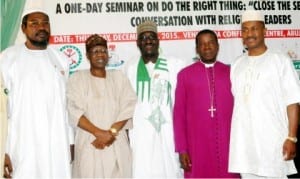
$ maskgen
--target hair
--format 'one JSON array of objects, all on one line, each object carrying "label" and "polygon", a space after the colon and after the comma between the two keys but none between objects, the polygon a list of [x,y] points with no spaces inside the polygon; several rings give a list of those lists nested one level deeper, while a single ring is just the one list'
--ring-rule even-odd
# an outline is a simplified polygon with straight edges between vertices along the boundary
[{"label": "hair", "polygon": [[213,31],[208,29],[204,29],[204,30],[199,31],[197,35],[196,34],[195,42],[197,47],[198,45],[198,38],[200,35],[207,34],[211,34],[215,39],[218,44],[218,39],[216,33]]},{"label": "hair", "polygon": [[27,22],[29,14],[28,14],[24,16],[22,20],[22,26],[23,24],[26,28],[27,25]]},{"label": "hair", "polygon": [[86,39],[85,44],[86,48],[86,52],[87,52],[92,48],[98,45],[103,46],[107,48],[107,41],[102,37],[96,34],[94,34],[90,36]]}]

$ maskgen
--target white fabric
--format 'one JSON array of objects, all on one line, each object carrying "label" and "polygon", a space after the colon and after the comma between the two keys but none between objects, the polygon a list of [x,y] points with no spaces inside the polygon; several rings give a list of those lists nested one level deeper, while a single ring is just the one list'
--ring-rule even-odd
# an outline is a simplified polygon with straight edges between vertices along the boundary
[{"label": "white fabric", "polygon": [[246,174],[242,173],[241,176],[242,179],[285,179],[289,177],[285,176],[287,177],[266,177],[250,174]]},{"label": "white fabric", "polygon": [[[7,97],[4,91],[5,90],[3,84],[2,80],[2,76],[0,73],[0,90],[1,88],[0,95],[0,165],[1,167],[4,166],[4,163],[5,147],[7,132],[7,113],[6,109],[7,101]],[[4,176],[3,175],[3,172],[2,168],[0,168],[0,177]]]},{"label": "white fabric", "polygon": [[288,128],[287,105],[300,102],[300,86],[298,78],[291,61],[288,57],[276,52],[272,52],[268,50],[263,54],[255,57],[251,56],[243,55],[233,64],[231,69],[232,91],[234,95],[234,107],[231,131],[230,153],[229,160],[229,172],[247,173],[261,176],[274,177],[284,177],[290,174],[296,173],[296,169],[294,165],[293,161],[284,161],[282,153],[283,144],[288,134]]},{"label": "white fabric", "polygon": [[66,90],[66,81],[68,74],[68,61],[56,51],[49,47],[45,50],[30,50],[23,44],[6,49],[2,54],[1,59],[1,69],[3,76],[5,86],[8,90],[8,130],[7,147],[6,151],[10,156],[13,166],[13,178],[70,178],[70,152],[68,134],[68,127],[65,90]]},{"label": "white fabric", "polygon": [[254,10],[249,10],[245,11],[242,15],[242,23],[249,21],[260,21],[264,22],[264,17],[260,11]]},{"label": "white fabric", "polygon": [[[133,128],[130,132],[130,141],[133,152],[133,178],[139,178],[143,177],[148,178],[178,178],[184,176],[180,168],[178,156],[175,152],[173,132],[172,112],[173,104],[173,100],[170,105],[165,104],[160,106],[164,122],[161,126],[159,133],[147,119],[152,111],[152,105],[146,100],[142,101],[139,97],[138,100],[133,119]],[[172,101],[174,98],[174,89],[175,91],[177,72],[184,67],[184,63],[182,61],[175,59],[162,57],[163,59],[167,59],[169,73],[164,72],[160,73],[156,70],[149,74],[151,78],[151,90],[154,84],[164,84],[164,80],[168,79],[171,84]],[[135,91],[136,91],[136,86],[138,58],[134,61],[129,61],[126,70],[126,72]],[[166,98],[162,94],[161,99]],[[153,79],[156,75],[156,80]],[[145,91],[146,95],[149,92]]]},{"label": "white fabric", "polygon": [[132,127],[132,121],[131,121],[136,101],[136,95],[131,86],[126,76],[121,72],[117,70],[108,70],[106,73],[106,78],[101,78],[93,76],[88,68],[88,70],[79,70],[71,76],[68,82],[68,88],[67,92],[68,102],[68,107],[70,119],[76,127],[82,114],[94,125],[104,130],[108,130],[112,125],[114,123],[128,119],[129,119],[126,124],[119,132],[113,144],[100,150],[95,148],[91,143],[95,140],[94,136],[88,132],[82,129],[77,127],[75,145],[75,156],[72,173],[74,178],[112,178],[116,177],[131,178],[131,168],[132,160],[131,151],[126,130]]},{"label": "white fabric", "polygon": [[26,15],[36,12],[40,12],[46,14],[48,14],[45,8],[46,8],[46,6],[44,0],[26,0],[26,3],[22,14],[22,18]]}]

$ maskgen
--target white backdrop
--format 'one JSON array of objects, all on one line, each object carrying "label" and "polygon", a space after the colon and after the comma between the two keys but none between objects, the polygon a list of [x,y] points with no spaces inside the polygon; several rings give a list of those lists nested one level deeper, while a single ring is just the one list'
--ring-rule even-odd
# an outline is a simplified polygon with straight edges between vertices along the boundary
[{"label": "white backdrop", "polygon": [[[256,1],[250,0],[208,0],[204,1],[196,0],[185,1],[175,0],[164,1],[160,0],[152,1],[139,1],[125,0],[121,1],[93,0],[35,0],[33,2],[42,1],[50,16],[52,34],[50,44],[59,49],[69,58],[71,71],[89,68],[89,65],[85,57],[84,40],[91,34],[97,33],[103,36],[108,40],[111,60],[108,68],[118,68],[128,60],[139,55],[138,49],[136,46],[136,26],[145,19],[151,19],[157,22],[158,26],[160,40],[160,53],[185,60],[190,62],[196,57],[195,48],[195,36],[199,30],[208,28],[216,31],[219,38],[220,48],[218,59],[228,64],[238,56],[243,53],[243,48],[240,37],[240,14],[246,9],[252,9],[261,10],[264,14],[268,30],[266,43],[271,48],[280,49],[294,60],[295,66],[300,69],[300,59],[299,55],[300,51],[300,22],[299,18],[300,6],[300,1],[294,0],[281,0],[283,1],[271,0]],[[24,37],[22,33],[19,33],[16,43],[24,43]]]}]

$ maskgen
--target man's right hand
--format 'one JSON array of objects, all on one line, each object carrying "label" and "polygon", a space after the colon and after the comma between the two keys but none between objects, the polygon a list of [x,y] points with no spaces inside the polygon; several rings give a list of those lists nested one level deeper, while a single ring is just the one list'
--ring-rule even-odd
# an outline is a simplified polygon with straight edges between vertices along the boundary
[{"label": "man's right hand", "polygon": [[107,130],[100,130],[98,131],[93,135],[97,138],[92,142],[92,146],[93,145],[98,149],[104,149],[102,148],[108,147],[114,142],[116,138]]},{"label": "man's right hand", "polygon": [[12,165],[10,158],[8,154],[5,154],[4,169],[4,177],[7,178],[12,178],[11,175],[13,170]]},{"label": "man's right hand", "polygon": [[190,171],[192,166],[191,160],[190,159],[189,154],[185,153],[180,153],[179,156],[181,165],[181,169],[182,168],[186,171]]}]

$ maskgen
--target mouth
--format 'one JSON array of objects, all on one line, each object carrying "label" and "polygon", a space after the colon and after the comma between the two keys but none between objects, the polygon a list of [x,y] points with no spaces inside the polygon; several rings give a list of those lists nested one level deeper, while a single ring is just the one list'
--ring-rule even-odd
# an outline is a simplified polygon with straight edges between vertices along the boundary
[{"label": "mouth", "polygon": [[212,51],[207,51],[203,53],[203,56],[209,57],[214,55],[214,52]]},{"label": "mouth", "polygon": [[96,62],[96,63],[101,64],[106,64],[106,60],[102,59],[98,59]]},{"label": "mouth", "polygon": [[145,45],[144,48],[144,50],[148,51],[152,51],[154,48],[155,47],[151,44],[147,45]]},{"label": "mouth", "polygon": [[41,31],[37,33],[36,36],[42,38],[48,38],[49,37],[49,33],[45,31]]},{"label": "mouth", "polygon": [[245,41],[245,42],[249,42],[250,43],[255,41],[256,39],[253,37],[249,38],[248,37]]}]

